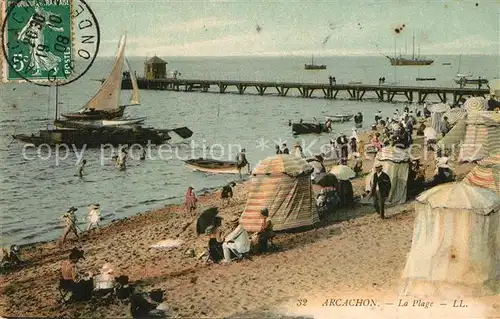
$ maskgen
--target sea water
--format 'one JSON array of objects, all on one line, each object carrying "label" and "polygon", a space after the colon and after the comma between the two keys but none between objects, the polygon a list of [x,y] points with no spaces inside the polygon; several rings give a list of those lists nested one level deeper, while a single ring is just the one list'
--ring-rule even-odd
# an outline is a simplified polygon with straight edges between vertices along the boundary
[{"label": "sea water", "polygon": [[[47,127],[54,118],[54,93],[46,87],[26,83],[0,85],[0,206],[1,244],[22,243],[53,239],[60,233],[60,216],[70,206],[79,207],[77,214],[81,228],[84,224],[89,203],[100,203],[104,224],[113,220],[182,201],[188,186],[193,186],[198,193],[219,187],[232,180],[237,179],[238,175],[213,175],[192,171],[185,167],[181,159],[214,155],[226,160],[234,160],[239,147],[245,148],[252,167],[260,160],[275,153],[274,145],[286,142],[290,150],[295,142],[300,142],[309,153],[320,153],[320,146],[342,133],[350,136],[353,123],[335,123],[332,134],[293,136],[287,121],[318,119],[323,122],[328,115],[362,112],[365,118],[364,129],[368,128],[378,110],[391,117],[396,108],[403,110],[402,103],[381,103],[374,99],[363,101],[349,101],[347,92],[340,92],[337,100],[322,99],[322,92],[317,92],[313,98],[301,98],[296,90],[291,89],[286,97],[278,97],[273,87],[266,90],[273,96],[258,96],[254,88],[248,88],[245,95],[192,92],[156,91],[140,91],[141,105],[127,108],[126,113],[132,117],[147,117],[146,125],[161,128],[189,127],[195,134],[186,142],[172,134],[173,139],[160,159],[158,148],[151,148],[151,157],[141,162],[136,150],[134,159],[128,160],[126,171],[119,171],[109,158],[111,154],[109,150],[104,151],[105,159],[101,160],[101,150],[84,150],[83,158],[87,160],[83,178],[77,177],[78,157],[82,151],[65,153],[65,149],[59,149],[59,158],[55,156],[55,149],[23,149],[23,144],[12,140],[12,134],[31,134]],[[167,69],[181,71],[180,78],[327,83],[329,76],[335,76],[338,84],[356,81],[378,85],[378,78],[385,77],[386,83],[396,81],[401,85],[456,86],[452,79],[457,72],[459,56],[436,56],[432,66],[392,68],[387,58],[381,57],[316,57],[317,64],[327,64],[328,70],[305,71],[303,65],[309,61],[308,57],[257,58],[253,57],[208,58],[162,57],[168,61]],[[76,82],[60,88],[60,112],[73,112],[81,108],[99,89],[100,82],[91,80],[106,77],[112,66],[113,58],[98,58],[88,73]],[[462,56],[461,72],[469,71],[484,78],[499,77],[498,56]],[[142,75],[144,58],[131,58],[132,68]],[[415,77],[435,77],[437,81],[417,82]],[[121,96],[125,100],[131,93],[125,90]],[[237,90],[229,87],[228,92]],[[441,63],[451,62],[450,66]]]}]

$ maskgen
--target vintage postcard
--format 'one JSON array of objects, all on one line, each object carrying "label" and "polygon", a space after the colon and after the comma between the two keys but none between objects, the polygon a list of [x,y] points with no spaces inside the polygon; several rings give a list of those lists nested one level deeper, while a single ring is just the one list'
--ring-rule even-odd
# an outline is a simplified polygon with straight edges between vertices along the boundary
[{"label": "vintage postcard", "polygon": [[193,318],[462,318],[500,318],[500,84],[498,2],[471,0],[375,1],[109,0],[0,0],[1,43],[0,62],[0,317]]}]

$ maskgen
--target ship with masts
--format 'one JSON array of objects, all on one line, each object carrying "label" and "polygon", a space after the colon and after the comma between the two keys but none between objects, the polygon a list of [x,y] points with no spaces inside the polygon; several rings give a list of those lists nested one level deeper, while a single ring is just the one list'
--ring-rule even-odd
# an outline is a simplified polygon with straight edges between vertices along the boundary
[{"label": "ship with masts", "polygon": [[423,66],[430,65],[435,61],[433,60],[420,57],[420,45],[418,48],[418,52],[419,50],[418,56],[415,56],[415,34],[413,34],[412,56],[411,57],[405,57],[400,54],[399,56],[390,57],[391,56],[385,56],[389,59],[392,66]]}]

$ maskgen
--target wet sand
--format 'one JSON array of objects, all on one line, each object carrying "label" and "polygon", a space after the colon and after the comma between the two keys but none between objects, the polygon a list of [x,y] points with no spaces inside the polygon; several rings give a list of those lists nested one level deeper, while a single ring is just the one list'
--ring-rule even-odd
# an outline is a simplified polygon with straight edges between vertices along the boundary
[{"label": "wet sand", "polygon": [[[341,209],[339,219],[319,228],[300,233],[281,234],[273,241],[280,247],[279,251],[224,265],[208,265],[185,254],[187,249],[193,248],[197,255],[205,250],[207,238],[196,235],[195,226],[196,215],[187,213],[182,205],[174,205],[118,221],[100,229],[84,233],[80,241],[72,240],[59,249],[55,242],[34,244],[23,249],[23,259],[29,262],[27,266],[3,277],[0,283],[0,314],[4,316],[23,316],[130,317],[129,304],[96,305],[88,304],[74,304],[63,306],[57,301],[58,296],[57,287],[61,262],[66,259],[72,247],[77,246],[85,250],[86,259],[81,268],[96,274],[106,261],[114,265],[115,275],[127,275],[143,291],[166,289],[165,300],[173,316],[199,318],[245,317],[268,318],[311,317],[302,307],[293,306],[299,299],[311,302],[337,295],[354,291],[374,290],[385,295],[397,293],[400,278],[411,244],[414,216],[414,203],[408,203],[387,209],[387,219],[381,221],[371,205],[357,205],[351,209]],[[235,202],[219,209],[224,220],[242,213],[247,198],[248,181],[235,186]],[[219,192],[199,196],[197,213],[213,205],[220,206]],[[180,247],[167,249],[149,248],[153,244],[166,239],[183,240]],[[353,180],[355,196],[361,194],[364,189],[364,177]],[[474,164],[455,165],[455,173],[462,178]],[[423,163],[428,165],[426,175],[429,180],[434,169],[432,156]],[[372,167],[372,160],[364,160],[364,171],[368,172]],[[287,315],[279,305],[289,305]],[[500,303],[497,297],[491,308]],[[361,138],[367,141],[367,135],[362,133]]]}]

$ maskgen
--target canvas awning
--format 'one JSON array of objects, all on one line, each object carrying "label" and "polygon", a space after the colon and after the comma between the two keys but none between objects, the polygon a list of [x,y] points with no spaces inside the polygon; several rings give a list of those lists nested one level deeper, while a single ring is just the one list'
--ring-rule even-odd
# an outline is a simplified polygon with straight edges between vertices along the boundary
[{"label": "canvas awning", "polygon": [[500,150],[498,153],[479,162],[465,177],[462,182],[472,185],[492,190],[493,191],[500,195]]},{"label": "canvas awning", "polygon": [[470,210],[482,215],[487,215],[500,208],[500,198],[497,194],[490,190],[474,186],[459,182],[454,182],[452,183],[447,183],[436,186],[424,192],[417,197],[416,200],[424,204],[428,204],[433,208],[465,209]]},{"label": "canvas awning", "polygon": [[253,171],[253,175],[285,174],[291,176],[296,176],[309,174],[313,172],[313,167],[303,158],[287,154],[281,154],[279,155],[271,156],[264,159],[257,164]]},{"label": "canvas awning", "polygon": [[390,147],[386,147],[382,148],[382,150],[378,152],[376,156],[376,160],[381,161],[391,161],[395,163],[407,162],[410,158],[408,150],[403,149],[396,147],[392,146]]}]

